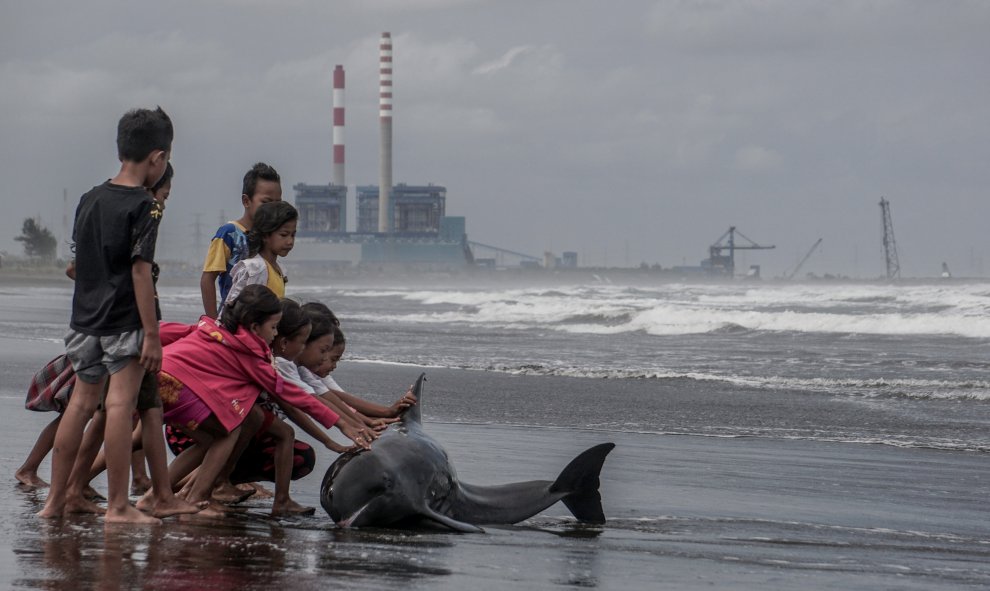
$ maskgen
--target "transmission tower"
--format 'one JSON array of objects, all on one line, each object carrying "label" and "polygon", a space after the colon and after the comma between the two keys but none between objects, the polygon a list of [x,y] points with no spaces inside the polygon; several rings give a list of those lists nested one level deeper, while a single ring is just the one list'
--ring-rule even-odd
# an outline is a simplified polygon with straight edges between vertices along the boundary
[{"label": "transmission tower", "polygon": [[883,244],[886,267],[886,279],[891,280],[900,278],[900,269],[890,210],[889,202],[885,198],[881,198],[880,205],[882,213],[883,231]]}]

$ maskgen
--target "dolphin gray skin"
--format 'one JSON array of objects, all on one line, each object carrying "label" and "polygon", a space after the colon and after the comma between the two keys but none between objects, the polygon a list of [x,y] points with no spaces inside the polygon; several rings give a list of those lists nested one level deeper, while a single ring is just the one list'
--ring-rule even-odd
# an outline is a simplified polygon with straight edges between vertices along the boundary
[{"label": "dolphin gray skin", "polygon": [[569,463],[555,481],[529,481],[497,486],[480,486],[459,482],[445,450],[422,429],[421,418],[423,373],[415,383],[414,392],[419,403],[407,409],[399,422],[395,423],[372,444],[371,449],[342,454],[329,468],[321,484],[321,505],[340,527],[443,527],[462,532],[483,532],[478,524],[513,524],[533,516],[559,501],[563,502],[580,522],[605,524],[599,489],[599,474],[607,455],[614,447],[614,443],[604,443],[586,450]]}]

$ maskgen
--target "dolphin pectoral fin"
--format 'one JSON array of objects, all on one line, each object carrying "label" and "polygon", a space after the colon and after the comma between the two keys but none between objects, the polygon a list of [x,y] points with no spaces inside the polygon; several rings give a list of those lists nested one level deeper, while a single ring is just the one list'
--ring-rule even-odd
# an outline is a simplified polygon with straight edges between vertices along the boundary
[{"label": "dolphin pectoral fin", "polygon": [[601,496],[599,490],[600,482],[599,475],[606,457],[611,450],[615,447],[614,443],[604,443],[588,449],[570,462],[550,488],[551,492],[566,493],[561,500],[580,522],[602,524],[606,521],[601,503]]},{"label": "dolphin pectoral fin", "polygon": [[484,533],[483,529],[475,525],[456,520],[448,516],[439,513],[427,507],[422,512],[423,518],[440,524],[453,530],[464,533]]}]

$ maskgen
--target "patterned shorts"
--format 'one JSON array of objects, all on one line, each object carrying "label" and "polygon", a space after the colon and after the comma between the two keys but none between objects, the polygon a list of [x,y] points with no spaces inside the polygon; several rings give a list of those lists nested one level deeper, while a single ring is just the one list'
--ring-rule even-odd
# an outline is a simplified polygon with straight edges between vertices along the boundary
[{"label": "patterned shorts", "polygon": [[212,413],[210,409],[195,393],[176,378],[161,370],[159,374],[159,392],[163,406],[165,423],[179,428],[188,433],[196,430]]}]

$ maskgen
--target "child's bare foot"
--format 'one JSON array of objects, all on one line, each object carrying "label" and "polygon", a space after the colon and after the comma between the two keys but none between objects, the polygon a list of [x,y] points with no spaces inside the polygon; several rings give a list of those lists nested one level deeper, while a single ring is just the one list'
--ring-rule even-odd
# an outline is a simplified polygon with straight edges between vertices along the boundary
[{"label": "child's bare foot", "polygon": [[72,496],[66,500],[64,512],[69,513],[102,514],[106,513],[106,509],[85,498]]},{"label": "child's bare foot", "polygon": [[171,495],[168,500],[159,501],[154,504],[153,516],[161,518],[184,514],[191,514],[198,513],[208,507],[210,501],[203,501],[195,504]]},{"label": "child's bare foot", "polygon": [[245,490],[233,485],[229,483],[225,483],[216,487],[213,492],[212,497],[215,500],[222,503],[239,503],[256,494],[256,491],[252,488]]},{"label": "child's bare foot", "polygon": [[33,488],[42,488],[47,487],[50,485],[38,476],[37,472],[30,470],[19,469],[15,474],[15,477],[22,485]]},{"label": "child's bare foot", "polygon": [[92,500],[99,501],[105,501],[107,498],[90,486],[88,484],[83,490],[83,494],[85,498]]},{"label": "child's bare foot", "polygon": [[313,515],[315,512],[315,508],[301,505],[291,499],[279,503],[273,504],[271,515],[274,516],[286,516]]},{"label": "child's bare foot", "polygon": [[225,518],[228,512],[225,506],[213,501],[204,501],[200,503],[206,503],[206,507],[193,514],[184,514],[179,517],[180,521],[191,520],[195,520],[201,518]]},{"label": "child's bare foot", "polygon": [[46,519],[56,519],[61,518],[63,513],[61,506],[57,507],[46,504],[44,508],[36,514],[38,517]]},{"label": "child's bare foot", "polygon": [[132,495],[142,495],[148,491],[151,487],[151,482],[148,477],[139,475],[134,477],[130,489]]},{"label": "child's bare foot", "polygon": [[160,519],[145,514],[128,504],[126,508],[121,511],[107,511],[104,518],[105,524],[114,524],[121,523],[143,525],[153,525],[162,523]]},{"label": "child's bare foot", "polygon": [[260,484],[261,483],[248,483],[256,492],[257,498],[274,498],[274,493]]},{"label": "child's bare foot", "polygon": [[191,482],[185,484],[180,490],[174,493],[177,497],[184,499],[188,499],[187,498],[191,490]]},{"label": "child's bare foot", "polygon": [[136,501],[135,506],[138,510],[147,513],[152,512],[155,505],[155,500],[151,490],[147,491]]}]

